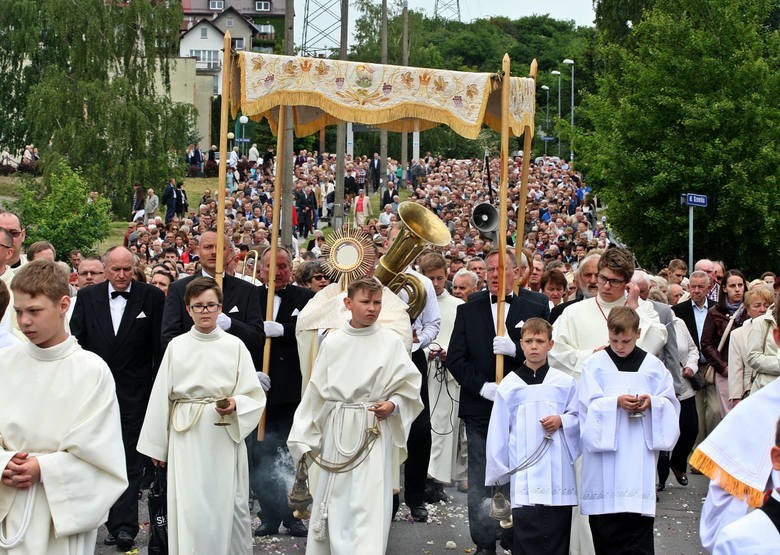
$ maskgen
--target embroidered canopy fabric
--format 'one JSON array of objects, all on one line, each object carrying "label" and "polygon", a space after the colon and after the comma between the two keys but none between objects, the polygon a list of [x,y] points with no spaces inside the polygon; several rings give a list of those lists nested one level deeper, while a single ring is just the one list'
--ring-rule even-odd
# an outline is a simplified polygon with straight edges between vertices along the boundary
[{"label": "embroidered canopy fabric", "polygon": [[[397,132],[422,131],[443,123],[464,137],[475,139],[484,123],[500,132],[501,100],[500,80],[495,74],[462,72],[313,58],[239,52],[233,81],[234,115],[240,107],[242,113],[254,119],[268,118],[272,130],[277,128],[279,105],[293,106],[295,133],[299,136],[309,135],[328,125],[344,122],[362,123]],[[509,130],[515,136],[520,136],[527,125],[534,133],[535,85],[533,78],[511,77],[510,81]]]}]

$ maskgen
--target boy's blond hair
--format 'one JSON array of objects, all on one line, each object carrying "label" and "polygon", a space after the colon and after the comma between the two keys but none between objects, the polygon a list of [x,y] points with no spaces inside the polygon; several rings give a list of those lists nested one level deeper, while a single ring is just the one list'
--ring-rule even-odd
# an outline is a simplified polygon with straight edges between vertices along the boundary
[{"label": "boy's blond hair", "polygon": [[528,335],[535,335],[537,334],[546,335],[548,340],[552,340],[552,325],[547,321],[539,317],[535,317],[525,321],[521,329],[521,339]]},{"label": "boy's blond hair", "polygon": [[16,271],[11,283],[11,289],[15,292],[25,293],[33,297],[42,295],[56,303],[63,297],[69,296],[69,283],[68,274],[55,262],[45,259],[38,259],[24,265]]},{"label": "boy's blond hair", "polygon": [[639,330],[639,326],[640,320],[637,312],[632,308],[626,306],[618,307],[612,309],[607,320],[607,325],[609,332],[616,334],[620,334],[631,331],[636,332]]},{"label": "boy's blond hair", "polygon": [[375,277],[363,277],[351,282],[348,287],[347,294],[348,298],[353,299],[358,291],[362,290],[368,292],[369,294],[382,291],[383,285]]}]

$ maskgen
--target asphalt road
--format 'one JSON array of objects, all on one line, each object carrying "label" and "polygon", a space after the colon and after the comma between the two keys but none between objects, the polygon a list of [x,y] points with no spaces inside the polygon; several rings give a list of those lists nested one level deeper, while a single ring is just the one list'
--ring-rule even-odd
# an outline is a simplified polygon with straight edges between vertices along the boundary
[{"label": "asphalt road", "polygon": [[[448,487],[445,491],[451,496],[451,501],[429,506],[429,521],[425,523],[414,523],[409,517],[408,509],[403,504],[391,528],[387,555],[448,555],[473,553],[474,547],[470,540],[466,511],[466,495]],[[699,516],[708,481],[701,476],[689,475],[689,486],[681,487],[670,477],[672,483],[667,485],[666,490],[660,493],[655,524],[655,550],[657,554],[672,555],[692,555],[705,553],[699,542],[698,529]],[[293,538],[283,535],[255,539],[254,553],[274,555],[301,554],[305,552],[305,538]],[[137,548],[127,553],[147,553],[148,521],[145,498],[140,504],[142,528],[137,538]],[[100,527],[96,554],[115,554],[120,552],[115,548],[103,546],[106,528]],[[455,547],[447,549],[447,542],[454,542]],[[256,518],[253,529],[260,523]]]}]

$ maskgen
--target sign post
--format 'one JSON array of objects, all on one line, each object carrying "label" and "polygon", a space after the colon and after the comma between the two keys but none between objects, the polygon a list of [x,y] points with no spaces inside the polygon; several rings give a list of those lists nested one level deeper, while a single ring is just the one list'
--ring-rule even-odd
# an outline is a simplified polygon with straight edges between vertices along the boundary
[{"label": "sign post", "polygon": [[708,199],[707,195],[691,193],[681,194],[681,203],[689,207],[689,248],[688,265],[691,270],[693,267],[693,235],[694,207],[707,207],[708,203]]}]

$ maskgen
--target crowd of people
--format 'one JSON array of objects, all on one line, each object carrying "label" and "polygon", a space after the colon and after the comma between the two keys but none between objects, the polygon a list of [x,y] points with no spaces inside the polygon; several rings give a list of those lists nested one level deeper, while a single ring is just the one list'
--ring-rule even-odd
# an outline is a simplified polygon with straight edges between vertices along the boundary
[{"label": "crowd of people", "polygon": [[[390,524],[403,498],[414,522],[428,522],[427,504],[448,499],[447,486],[467,492],[469,532],[478,554],[495,554],[499,546],[517,553],[652,553],[656,492],[665,488],[671,471],[679,485],[688,485],[689,459],[738,405],[773,394],[780,367],[776,311],[780,282],[770,270],[752,280],[719,262],[701,258],[692,268],[677,258],[655,273],[639,268],[631,252],[614,244],[587,184],[564,160],[544,156],[531,162],[523,237],[516,230],[522,156],[509,159],[508,252],[497,252],[495,235],[472,225],[474,207],[497,202],[498,159],[449,160],[428,155],[412,162],[406,173],[391,159],[383,176],[377,155],[347,158],[344,205],[379,257],[389,251],[403,226],[397,214],[403,198],[437,215],[453,239],[446,247],[427,248],[406,271],[426,290],[423,308],[412,321],[404,311],[409,292],[392,293],[368,276],[342,291],[324,254],[327,241],[320,222],[333,214],[335,156],[303,151],[294,156],[295,210],[282,224],[295,227],[295,248],[271,254],[273,150],[261,155],[254,144],[247,157],[231,152],[224,216],[209,189],[190,211],[184,186],[171,179],[161,196],[137,184],[125,240],[98,257],[74,251],[61,263],[51,243],[26,246],[23,224],[13,212],[0,212],[0,307],[3,313],[1,343],[15,350],[0,363],[0,382],[20,387],[0,389],[0,553],[19,546],[23,553],[52,552],[75,540],[88,552],[105,520],[108,544],[130,550],[138,533],[138,494],[161,468],[168,474],[169,541],[175,552],[251,553],[253,536],[307,536],[307,553],[384,553]],[[319,467],[309,524],[288,505],[289,482],[298,465]],[[88,382],[64,377],[56,393],[36,377],[30,402],[15,357],[31,359],[25,367],[44,374],[84,367]],[[44,437],[32,407],[58,407],[64,398],[74,413],[49,424]],[[100,495],[70,502],[64,480],[92,481]],[[706,549],[718,551],[718,532],[741,514],[707,520]],[[216,219],[225,217],[224,274],[218,287]],[[201,173],[213,158],[194,147],[189,158]],[[260,526],[250,530],[251,498],[259,503]],[[310,345],[301,341],[301,319],[316,332]],[[510,511],[492,519],[489,510],[503,499]],[[736,455],[768,460],[770,444],[764,452]],[[698,465],[717,484],[713,464]],[[265,343],[271,346],[267,364],[262,363]],[[82,409],[69,401],[77,389]],[[379,214],[374,214],[370,201],[379,198]]]}]

